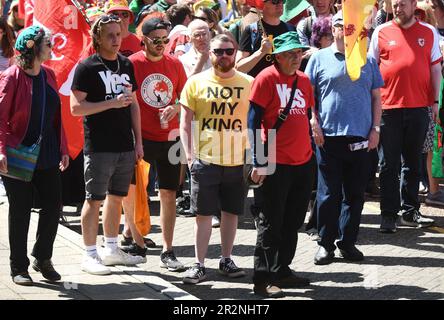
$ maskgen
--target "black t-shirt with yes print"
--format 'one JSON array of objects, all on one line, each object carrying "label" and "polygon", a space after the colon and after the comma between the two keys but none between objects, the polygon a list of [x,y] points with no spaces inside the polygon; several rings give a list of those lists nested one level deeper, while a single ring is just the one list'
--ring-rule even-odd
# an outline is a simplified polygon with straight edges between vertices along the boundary
[{"label": "black t-shirt with yes print", "polygon": [[[129,59],[119,54],[118,60],[112,61],[106,60],[98,56],[98,53],[93,55],[80,62],[76,69],[72,85],[72,90],[76,90],[87,93],[86,101],[94,103],[113,99],[123,92],[124,84],[131,84],[133,92],[138,88],[135,79],[133,66]],[[99,152],[126,152],[134,150],[134,142],[132,130],[131,111],[129,105],[128,107],[111,109],[84,117],[84,130],[85,140],[84,153]]]}]

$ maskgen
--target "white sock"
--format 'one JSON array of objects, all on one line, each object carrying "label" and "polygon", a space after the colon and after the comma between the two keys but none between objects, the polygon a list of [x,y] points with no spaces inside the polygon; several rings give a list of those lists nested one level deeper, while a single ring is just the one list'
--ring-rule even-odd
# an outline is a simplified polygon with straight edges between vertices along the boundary
[{"label": "white sock", "polygon": [[118,237],[115,237],[111,238],[105,237],[105,248],[107,248],[111,250],[112,251],[114,251],[118,249]]},{"label": "white sock", "polygon": [[87,256],[90,257],[96,257],[97,255],[97,249],[96,245],[91,245],[93,246],[85,246],[85,251]]}]

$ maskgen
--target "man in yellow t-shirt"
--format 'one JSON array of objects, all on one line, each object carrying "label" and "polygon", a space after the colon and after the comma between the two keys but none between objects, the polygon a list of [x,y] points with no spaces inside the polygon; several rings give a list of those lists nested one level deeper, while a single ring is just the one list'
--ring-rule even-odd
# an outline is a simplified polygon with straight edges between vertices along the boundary
[{"label": "man in yellow t-shirt", "polygon": [[191,174],[191,211],[196,214],[196,262],[185,274],[182,282],[194,284],[206,279],[204,263],[212,228],[211,223],[212,216],[221,212],[221,237],[222,257],[219,264],[219,273],[231,278],[245,276],[245,271],[235,265],[231,257],[232,250],[237,227],[238,217],[243,211],[245,194],[243,176],[244,153],[247,139],[247,117],[252,77],[234,70],[237,45],[231,38],[225,35],[219,35],[212,39],[210,46],[210,56],[213,67],[207,71],[198,74],[189,78],[181,94],[180,102],[182,106],[180,133]]}]

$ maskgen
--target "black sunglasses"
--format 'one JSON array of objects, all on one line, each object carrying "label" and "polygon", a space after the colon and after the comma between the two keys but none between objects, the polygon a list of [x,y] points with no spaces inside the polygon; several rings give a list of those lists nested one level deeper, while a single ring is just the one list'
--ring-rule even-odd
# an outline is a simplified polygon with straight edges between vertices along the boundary
[{"label": "black sunglasses", "polygon": [[147,36],[146,36],[154,45],[167,44],[170,42],[170,39],[165,37],[163,38],[158,38],[152,39]]},{"label": "black sunglasses", "polygon": [[228,48],[226,49],[213,49],[212,52],[217,56],[223,56],[224,53],[229,56],[232,56],[234,54],[235,50],[234,48]]},{"label": "black sunglasses", "polygon": [[278,5],[278,4],[282,3],[284,4],[286,0],[266,0],[263,2],[270,2],[274,5]]}]

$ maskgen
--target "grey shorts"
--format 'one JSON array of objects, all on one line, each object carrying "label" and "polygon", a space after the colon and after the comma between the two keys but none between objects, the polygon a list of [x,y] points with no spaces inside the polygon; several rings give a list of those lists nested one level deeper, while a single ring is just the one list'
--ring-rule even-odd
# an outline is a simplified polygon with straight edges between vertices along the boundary
[{"label": "grey shorts", "polygon": [[125,197],[127,195],[132,176],[134,171],[135,163],[135,154],[133,150],[129,152],[116,153],[112,152],[101,152],[85,154],[84,157],[84,170],[86,197],[87,200],[104,200],[107,194]]},{"label": "grey shorts", "polygon": [[243,178],[243,166],[226,167],[207,163],[197,159],[193,161],[190,171],[191,173],[191,210],[194,214],[198,214],[204,216],[218,215],[222,211],[237,215],[241,215],[244,210],[244,202],[246,194],[246,190]]}]

